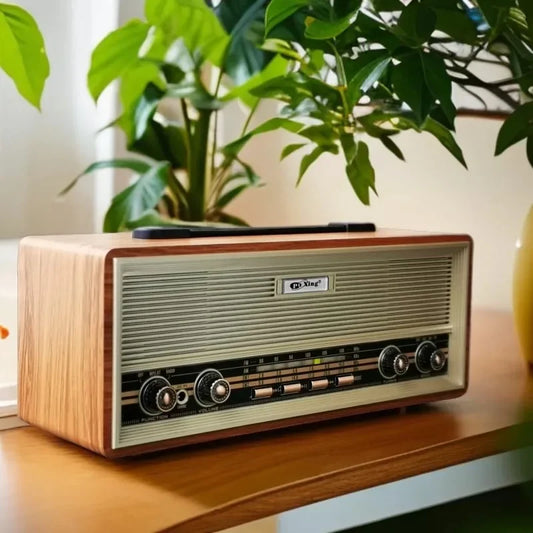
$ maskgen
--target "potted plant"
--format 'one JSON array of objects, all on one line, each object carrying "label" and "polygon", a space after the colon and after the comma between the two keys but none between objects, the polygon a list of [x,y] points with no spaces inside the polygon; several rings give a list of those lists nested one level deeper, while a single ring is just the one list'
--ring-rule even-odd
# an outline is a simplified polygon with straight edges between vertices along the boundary
[{"label": "potted plant", "polygon": [[[532,16],[527,0],[479,0],[479,6],[470,0],[430,0],[403,2],[399,0],[304,1],[300,0],[225,0],[216,6],[203,0],[145,0],[145,21],[134,20],[108,35],[94,50],[87,82],[95,100],[112,81],[118,79],[122,114],[110,126],[119,127],[126,135],[128,149],[149,158],[102,161],[87,167],[85,174],[105,167],[128,168],[138,176],[133,184],[114,198],[104,221],[104,231],[117,231],[147,224],[167,224],[179,221],[245,223],[225,211],[231,200],[261,180],[239,154],[248,140],[259,133],[284,128],[299,135],[303,141],[285,146],[282,157],[307,147],[311,150],[301,158],[299,178],[324,152],[341,153],[346,162],[346,175],[361,202],[370,203],[370,190],[376,191],[375,176],[365,136],[376,137],[400,159],[405,159],[394,138],[405,129],[432,134],[461,164],[467,165],[453,134],[456,115],[477,115],[492,118],[506,118],[497,143],[497,154],[530,134],[528,123],[533,111],[533,104],[522,104],[517,89],[528,95],[533,77],[533,56],[528,18]],[[250,110],[240,138],[219,149],[218,118],[226,103],[239,98]],[[262,99],[275,98],[284,104],[280,115],[249,131],[250,119]],[[495,65],[507,74],[486,80],[475,73],[479,64]],[[452,96],[452,85],[460,95],[470,95],[480,106],[457,107]],[[491,110],[486,97],[502,104],[502,110]],[[533,160],[533,140],[528,140],[528,156]]]},{"label": "potted plant", "polygon": [[[126,137],[128,150],[146,157],[101,161],[89,166],[82,175],[106,167],[130,169],[138,176],[133,184],[114,198],[104,220],[104,231],[118,231],[148,224],[170,224],[177,221],[246,224],[227,212],[225,207],[236,197],[250,187],[258,186],[260,181],[251,166],[240,158],[238,149],[223,157],[219,152],[218,116],[230,101],[239,98],[251,107],[250,118],[258,101],[248,90],[286,71],[288,60],[260,48],[264,35],[265,1],[228,0],[214,7],[201,0],[145,0],[145,20],[133,20],[105,37],[94,50],[88,75],[89,90],[95,101],[110,83],[118,79],[122,113],[110,126],[121,128]],[[246,134],[249,123],[246,119],[241,132]],[[78,181],[79,176],[66,188],[65,193]]]},{"label": "potted plant", "polygon": [[[527,154],[533,166],[533,103],[522,100],[533,94],[533,6],[528,0],[479,0],[478,5],[470,0],[412,0],[327,1],[271,0],[266,13],[266,39],[262,47],[291,60],[292,66],[288,73],[269,80],[251,90],[252,94],[263,99],[272,98],[282,102],[278,125],[300,135],[303,142],[287,145],[282,153],[282,158],[304,148],[309,152],[301,158],[299,177],[324,153],[342,153],[346,164],[346,175],[361,202],[370,204],[370,191],[376,191],[374,171],[365,137],[376,137],[400,160],[405,157],[394,139],[405,130],[430,133],[465,167],[466,162],[454,136],[456,116],[461,115],[505,119],[497,141],[496,154],[527,137]],[[252,131],[223,149],[230,155],[256,132]],[[479,66],[490,66],[492,75],[479,75]]]}]

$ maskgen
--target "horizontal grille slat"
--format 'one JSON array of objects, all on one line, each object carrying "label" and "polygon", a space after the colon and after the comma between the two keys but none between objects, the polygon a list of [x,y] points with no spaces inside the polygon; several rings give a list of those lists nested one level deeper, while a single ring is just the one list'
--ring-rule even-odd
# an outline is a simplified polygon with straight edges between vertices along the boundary
[{"label": "horizontal grille slat", "polygon": [[[308,325],[309,327],[326,326],[341,322],[343,327],[357,322],[361,323],[365,319],[371,319],[389,313],[409,313],[410,317],[416,315],[447,316],[448,306],[440,304],[431,304],[427,302],[423,304],[396,306],[387,305],[373,308],[371,312],[363,313],[356,308],[344,309],[340,312],[336,312],[314,316],[307,315],[303,318],[292,317],[289,326],[283,324],[287,316],[279,318],[275,317],[268,321],[264,319],[246,319],[247,331],[252,328],[254,336],[273,327],[282,327],[286,331],[296,330],[301,325]],[[158,338],[158,344],[165,344],[166,339],[185,334],[191,338],[197,337],[206,338],[205,332],[198,332],[198,326],[192,321],[180,321],[167,332],[161,328],[150,328],[147,332],[139,331],[139,328],[124,331],[122,337],[122,345],[126,350],[133,344],[143,345],[150,339]],[[219,324],[217,318],[217,326],[211,326],[209,330],[211,335],[223,334],[227,332],[243,330],[238,320],[234,320],[230,323]]]},{"label": "horizontal grille slat", "polygon": [[[172,348],[156,348],[152,349],[144,348],[137,350],[123,351],[123,362],[130,362],[167,356],[178,357],[180,353],[184,356],[193,355],[197,356],[217,353],[221,351],[231,355],[231,350],[244,347],[250,347],[253,340],[253,346],[259,349],[268,345],[272,345],[272,335],[266,334],[255,336],[239,336],[236,341],[234,334],[225,337],[217,337],[216,350],[205,348],[209,344],[213,344],[213,338],[205,338],[198,342],[187,344],[180,341],[180,352]],[[409,328],[434,325],[442,325],[447,322],[446,317],[442,316],[441,321],[414,315],[411,319],[401,320],[386,319],[380,322],[375,322],[370,325],[361,323],[357,327],[357,334],[376,332],[384,329]],[[317,329],[312,333],[298,334],[298,341],[320,341],[320,345],[327,343],[323,340],[330,337],[335,338],[346,336],[351,332],[344,326],[339,326],[335,328]],[[294,340],[294,334],[283,335],[279,334],[275,336],[275,342],[283,345]],[[169,346],[168,341],[164,346]]]},{"label": "horizontal grille slat", "polygon": [[[185,317],[182,309],[176,311],[164,311],[150,313],[148,319],[145,312],[127,313],[128,323],[122,327],[123,332],[138,328],[143,324],[157,325],[166,324],[167,329],[175,329],[174,321],[179,320],[181,325],[193,322],[202,323],[211,321],[211,317],[206,315],[204,309],[193,312],[189,309]],[[241,308],[236,311],[230,306],[215,308],[210,308],[210,314],[216,310],[218,321],[236,321],[245,318],[255,320],[258,316],[263,320],[269,320],[276,317],[292,317],[297,306],[289,307],[282,304],[277,306],[271,306],[268,311],[259,310],[254,306],[255,311]],[[317,305],[309,312],[309,316],[321,316],[325,313],[329,315],[334,314],[337,309],[341,309],[343,313],[352,310],[353,306],[344,305],[352,298],[333,300],[326,300],[324,305]],[[448,294],[446,290],[441,292],[425,292],[420,294],[424,302],[433,303],[438,303],[444,306],[448,304]],[[359,299],[358,303],[368,303],[370,300],[375,303],[390,302],[391,296],[381,296],[372,298]],[[395,294],[394,299],[395,304],[401,306],[402,303],[414,301],[407,295],[401,295]]]},{"label": "horizontal grille slat", "polygon": [[[450,323],[450,297],[453,278],[451,254],[439,252],[427,247],[427,257],[420,254],[411,257],[408,249],[403,256],[378,251],[368,254],[354,250],[341,253],[334,251],[296,256],[291,261],[258,259],[256,266],[252,257],[241,263],[235,256],[218,261],[211,257],[182,264],[180,258],[175,258],[175,264],[147,265],[145,272],[137,263],[124,271],[120,279],[121,294],[119,347],[123,366],[144,364],[155,367],[159,364],[177,364],[180,357],[189,357],[193,354],[226,356],[236,350],[276,346],[285,347],[294,342],[327,345],[329,340],[387,330],[398,330],[429,326],[442,327]],[[279,279],[295,279],[324,276],[330,279],[331,292],[289,295],[278,294]]]},{"label": "horizontal grille slat", "polygon": [[[424,266],[442,265],[449,266],[450,262],[448,257],[423,257],[417,259],[416,264],[410,259],[388,259],[386,264],[380,260],[366,260],[360,257],[357,262],[340,260],[335,262],[334,267],[337,272],[352,272],[358,268],[367,269],[386,268],[390,270],[398,267],[417,268]],[[189,273],[188,279],[193,280],[208,277],[213,280],[223,277],[230,277],[234,275],[235,271],[212,271],[199,269]],[[252,268],[243,267],[238,269],[239,277],[249,276],[254,277],[265,275],[277,271],[271,266],[264,267],[258,264]],[[167,282],[172,279],[183,279],[183,275],[178,272],[160,273],[150,274],[150,282],[162,281]],[[123,284],[136,283],[147,280],[145,273],[125,272],[123,276]],[[332,265],[331,261],[313,258],[313,262],[306,265],[308,270],[331,269]],[[285,275],[291,272],[301,273],[302,263],[293,265],[284,265],[282,274]]]},{"label": "horizontal grille slat", "polygon": [[[223,301],[228,302],[228,296],[232,296],[231,301],[232,305],[237,301],[250,300],[259,303],[259,299],[270,299],[274,294],[274,287],[270,291],[258,291],[251,295],[249,291],[242,291],[229,289],[223,292],[220,291],[193,293],[189,296],[179,293],[157,294],[158,301],[158,305],[171,303],[178,298],[180,302],[185,302],[204,301],[208,297],[211,302]],[[415,290],[421,287],[425,289],[437,289],[442,287],[442,279],[429,281],[425,278],[414,281],[390,281],[378,283],[369,283],[359,288],[352,289],[350,292],[355,296],[379,289],[383,292],[389,290],[393,291],[402,288],[407,291]],[[153,302],[153,295],[148,294],[140,297],[124,297],[123,302],[123,308],[126,310],[133,306],[147,302]],[[238,297],[244,294],[246,298],[241,299]],[[343,289],[342,283],[338,288]]]}]

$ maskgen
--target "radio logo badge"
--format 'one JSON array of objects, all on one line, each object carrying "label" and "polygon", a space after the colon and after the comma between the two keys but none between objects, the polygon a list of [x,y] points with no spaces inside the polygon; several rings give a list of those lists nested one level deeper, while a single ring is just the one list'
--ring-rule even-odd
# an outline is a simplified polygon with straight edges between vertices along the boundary
[{"label": "radio logo badge", "polygon": [[281,290],[281,294],[292,294],[316,292],[326,292],[330,290],[329,277],[327,276],[322,276],[322,277],[287,279],[282,279]]}]

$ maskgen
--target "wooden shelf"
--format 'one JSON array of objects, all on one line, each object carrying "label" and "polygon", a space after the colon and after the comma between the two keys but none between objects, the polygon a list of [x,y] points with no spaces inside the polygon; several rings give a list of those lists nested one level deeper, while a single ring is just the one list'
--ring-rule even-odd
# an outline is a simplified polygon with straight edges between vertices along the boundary
[{"label": "wooden shelf", "polygon": [[27,427],[0,432],[0,531],[64,530],[89,531],[108,530],[151,531],[169,528],[173,531],[209,531],[228,527],[328,498],[512,449],[517,443],[512,439],[513,429],[520,421],[522,406],[533,404],[533,379],[520,355],[509,313],[474,312],[472,328],[470,389],[462,398],[409,409],[405,412],[392,411],[204,445],[127,460],[110,461],[33,428]]}]

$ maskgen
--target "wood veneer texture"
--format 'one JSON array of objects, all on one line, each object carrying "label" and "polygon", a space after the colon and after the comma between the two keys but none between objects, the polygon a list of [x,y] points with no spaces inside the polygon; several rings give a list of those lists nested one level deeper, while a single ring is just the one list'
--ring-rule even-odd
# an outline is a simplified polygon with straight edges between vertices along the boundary
[{"label": "wood veneer texture", "polygon": [[40,238],[27,238],[22,241],[19,253],[19,386],[19,415],[23,420],[98,452],[103,452],[104,404],[103,388],[104,384],[103,348],[104,344],[103,311],[104,285],[104,254],[79,246],[77,250],[70,246]]},{"label": "wood veneer texture", "polygon": [[111,448],[112,374],[113,259],[119,257],[143,257],[157,255],[275,251],[305,249],[313,250],[368,246],[463,242],[471,243],[471,237],[464,235],[447,235],[391,230],[379,230],[371,233],[227,237],[161,240],[135,240],[130,233],[29,237],[22,240],[19,255],[19,415],[27,422],[109,457],[137,454],[203,441],[307,423],[359,413],[454,397],[463,393],[464,389],[332,412],[271,422],[116,450]]}]

